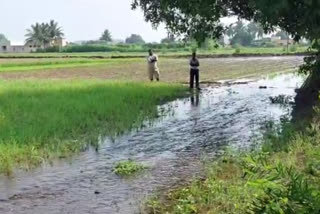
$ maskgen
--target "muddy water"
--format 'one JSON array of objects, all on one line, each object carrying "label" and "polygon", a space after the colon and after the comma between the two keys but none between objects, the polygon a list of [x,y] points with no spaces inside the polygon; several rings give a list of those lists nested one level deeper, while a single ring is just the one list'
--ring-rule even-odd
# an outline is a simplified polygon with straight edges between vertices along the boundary
[{"label": "muddy water", "polygon": [[[224,147],[247,148],[260,137],[261,128],[266,121],[278,121],[283,116],[290,114],[292,105],[285,105],[271,104],[270,96],[284,95],[295,96],[294,90],[302,84],[302,77],[298,77],[293,74],[283,74],[244,84],[238,84],[204,88],[200,94],[195,93],[188,98],[178,100],[163,106],[159,106],[159,111],[168,113],[151,124],[146,123],[146,127],[139,130],[113,140],[106,138],[101,148],[98,152],[92,150],[84,153],[71,160],[61,162],[29,172],[20,172],[12,179],[0,177],[0,213],[28,214],[45,213],[49,214],[72,213],[82,214],[87,213],[139,213],[141,201],[152,192],[181,184],[188,178],[201,175],[203,159],[215,157],[223,152]],[[143,173],[129,179],[120,178],[112,173],[112,168],[117,161],[130,158],[149,165],[150,169]],[[267,89],[259,89],[259,86],[267,86]]]}]

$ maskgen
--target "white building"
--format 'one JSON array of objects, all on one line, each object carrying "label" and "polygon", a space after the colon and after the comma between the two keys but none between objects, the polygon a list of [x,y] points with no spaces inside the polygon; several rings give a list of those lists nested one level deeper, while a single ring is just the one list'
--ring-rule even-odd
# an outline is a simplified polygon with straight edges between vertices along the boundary
[{"label": "white building", "polygon": [[0,40],[0,53],[28,53],[37,51],[37,49],[52,47],[57,47],[61,48],[66,46],[69,43],[64,39],[55,39],[53,40],[43,47],[43,45],[41,45],[31,42],[29,42],[24,45],[12,45],[10,41],[5,39],[1,39],[3,40]]}]

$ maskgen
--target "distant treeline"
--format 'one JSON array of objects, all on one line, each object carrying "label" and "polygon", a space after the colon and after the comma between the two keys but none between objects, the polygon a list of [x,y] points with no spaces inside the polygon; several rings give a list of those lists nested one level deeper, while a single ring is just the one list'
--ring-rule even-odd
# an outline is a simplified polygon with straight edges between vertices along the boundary
[{"label": "distant treeline", "polygon": [[150,49],[152,49],[158,51],[168,51],[173,52],[186,51],[190,51],[193,49],[193,45],[190,43],[176,43],[158,44],[154,44],[148,43],[150,44],[85,44],[81,45],[73,44],[62,48],[56,47],[51,47],[44,49],[40,49],[36,52],[66,52],[70,53],[77,52],[146,52]]}]

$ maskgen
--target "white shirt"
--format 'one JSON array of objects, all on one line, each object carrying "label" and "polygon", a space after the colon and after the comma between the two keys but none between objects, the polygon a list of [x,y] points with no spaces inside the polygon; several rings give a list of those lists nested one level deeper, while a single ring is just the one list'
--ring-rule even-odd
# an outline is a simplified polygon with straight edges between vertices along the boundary
[{"label": "white shirt", "polygon": [[151,55],[153,56],[149,56],[147,60],[148,60],[148,64],[150,68],[157,68],[158,56],[156,55]]}]

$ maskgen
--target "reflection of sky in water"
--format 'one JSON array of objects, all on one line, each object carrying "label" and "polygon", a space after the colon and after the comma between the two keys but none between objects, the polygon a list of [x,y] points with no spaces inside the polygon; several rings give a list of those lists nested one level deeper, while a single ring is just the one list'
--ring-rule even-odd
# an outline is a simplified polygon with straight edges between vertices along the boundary
[{"label": "reflection of sky in water", "polygon": [[[159,112],[166,112],[166,115],[152,122],[152,125],[140,130],[118,138],[112,141],[107,138],[99,152],[89,151],[74,158],[70,164],[63,161],[54,166],[18,174],[16,178],[12,180],[2,178],[0,184],[0,209],[0,213],[75,213],[133,213],[138,210],[140,204],[139,200],[156,189],[163,188],[181,183],[184,178],[189,178],[201,172],[201,160],[203,156],[220,154],[225,145],[240,148],[249,146],[252,141],[252,137],[259,137],[261,124],[268,120],[278,121],[280,117],[291,113],[291,106],[272,105],[269,98],[271,96],[283,95],[294,96],[294,89],[302,83],[303,78],[290,74],[275,76],[247,84],[243,84],[204,89],[200,94],[196,93],[187,98],[178,100],[159,107]],[[149,164],[152,168],[147,172],[131,179],[120,179],[110,171],[115,162],[128,158]],[[102,193],[97,196],[93,193],[97,189]],[[267,89],[259,89],[259,86],[267,86]]]}]

